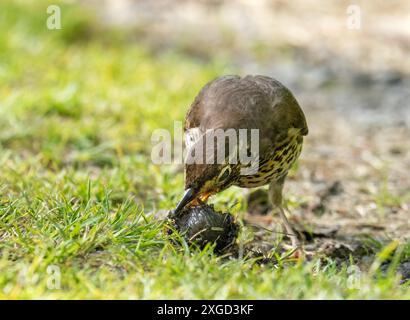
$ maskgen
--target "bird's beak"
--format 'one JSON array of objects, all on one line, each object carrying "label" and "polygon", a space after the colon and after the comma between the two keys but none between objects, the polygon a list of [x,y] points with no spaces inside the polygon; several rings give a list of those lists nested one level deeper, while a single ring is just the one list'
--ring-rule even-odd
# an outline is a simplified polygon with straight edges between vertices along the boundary
[{"label": "bird's beak", "polygon": [[193,200],[195,199],[196,195],[196,193],[193,188],[188,188],[185,192],[182,198],[178,204],[174,212],[174,214],[178,214],[185,206]]}]

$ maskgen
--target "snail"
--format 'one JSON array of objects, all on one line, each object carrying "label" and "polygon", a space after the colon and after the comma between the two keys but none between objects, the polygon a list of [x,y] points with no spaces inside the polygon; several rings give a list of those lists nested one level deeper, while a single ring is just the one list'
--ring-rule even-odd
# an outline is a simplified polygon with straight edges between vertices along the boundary
[{"label": "snail", "polygon": [[172,228],[180,233],[188,243],[197,245],[201,248],[204,248],[207,243],[215,243],[215,250],[220,252],[234,244],[239,232],[239,226],[232,215],[229,213],[224,213],[215,211],[213,205],[201,204],[196,206],[186,207],[176,215],[172,210],[169,214],[168,218],[172,227],[169,229],[169,233],[173,233]]}]

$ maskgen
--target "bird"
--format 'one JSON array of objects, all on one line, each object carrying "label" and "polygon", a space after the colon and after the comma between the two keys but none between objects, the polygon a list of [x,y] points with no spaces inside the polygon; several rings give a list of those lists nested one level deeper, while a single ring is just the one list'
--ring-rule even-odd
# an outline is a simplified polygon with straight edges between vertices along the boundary
[{"label": "bird", "polygon": [[[284,228],[292,243],[292,247],[296,250],[300,249],[300,243],[293,226],[289,221],[284,210],[283,195],[283,188],[289,170],[301,154],[304,137],[308,134],[308,127],[305,116],[299,104],[290,90],[277,80],[269,76],[257,75],[247,75],[243,77],[236,75],[225,75],[208,82],[200,91],[189,108],[185,118],[184,134],[188,153],[199,150],[205,154],[203,161],[191,162],[185,161],[185,191],[173,214],[178,214],[185,208],[207,202],[208,198],[232,186],[244,188],[254,188],[269,185],[269,196],[274,212],[279,214]],[[239,131],[241,129],[258,130],[258,146],[257,169],[252,173],[242,174],[241,168],[250,167],[249,163],[245,164],[238,161],[227,161],[230,156],[226,139],[215,144],[204,144],[210,133],[218,129]],[[225,161],[216,163],[208,162],[209,155],[215,160],[218,150],[226,147],[222,154]],[[235,148],[245,148],[249,152],[249,145],[246,144]],[[213,148],[208,156],[209,148]]]}]

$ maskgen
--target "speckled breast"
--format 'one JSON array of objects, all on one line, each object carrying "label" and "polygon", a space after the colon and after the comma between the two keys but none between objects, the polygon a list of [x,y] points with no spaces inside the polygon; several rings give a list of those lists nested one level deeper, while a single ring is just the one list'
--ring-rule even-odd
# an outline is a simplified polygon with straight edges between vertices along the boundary
[{"label": "speckled breast", "polygon": [[262,186],[267,184],[274,180],[278,180],[286,175],[288,171],[300,155],[302,149],[303,139],[302,135],[292,135],[272,148],[272,151],[266,155],[261,155],[261,159],[259,163],[259,168],[257,174],[247,175],[240,175],[235,185],[244,188],[250,188]]}]

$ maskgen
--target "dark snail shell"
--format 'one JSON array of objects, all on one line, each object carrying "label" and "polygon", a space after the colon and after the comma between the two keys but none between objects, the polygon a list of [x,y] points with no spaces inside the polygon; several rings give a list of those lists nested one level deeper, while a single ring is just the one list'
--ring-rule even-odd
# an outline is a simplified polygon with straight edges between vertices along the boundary
[{"label": "dark snail shell", "polygon": [[176,216],[171,213],[169,217],[174,228],[183,235],[186,240],[190,243],[194,243],[202,248],[208,243],[216,243],[215,248],[218,252],[232,245],[235,241],[238,235],[239,227],[231,214],[227,213],[216,212],[211,205],[202,204],[197,206],[186,208]]}]

